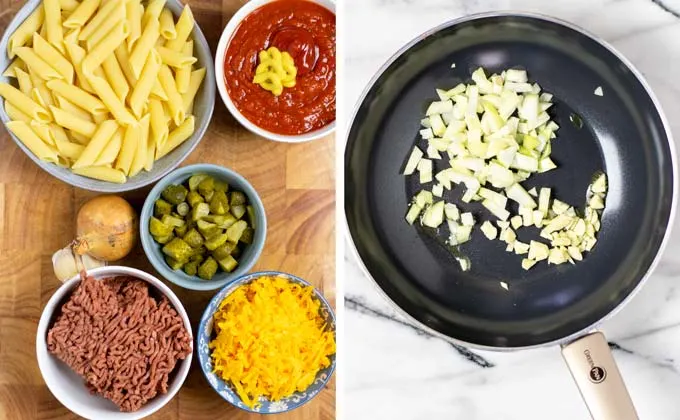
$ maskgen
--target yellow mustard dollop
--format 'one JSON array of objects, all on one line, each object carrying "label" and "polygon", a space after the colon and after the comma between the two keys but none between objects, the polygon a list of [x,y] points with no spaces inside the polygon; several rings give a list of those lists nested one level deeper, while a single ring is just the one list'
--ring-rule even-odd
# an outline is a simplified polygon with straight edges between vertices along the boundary
[{"label": "yellow mustard dollop", "polygon": [[253,82],[259,85],[264,89],[271,92],[276,96],[281,95],[284,87],[294,87],[296,83],[297,68],[291,55],[287,52],[281,52],[275,47],[271,47],[259,53],[259,64],[256,69],[256,73],[254,77]]}]

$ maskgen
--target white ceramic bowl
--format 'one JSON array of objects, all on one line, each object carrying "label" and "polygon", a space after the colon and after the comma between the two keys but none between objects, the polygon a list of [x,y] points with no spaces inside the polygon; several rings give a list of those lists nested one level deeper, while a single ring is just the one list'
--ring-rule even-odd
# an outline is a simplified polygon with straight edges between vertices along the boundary
[{"label": "white ceramic bowl", "polygon": [[[121,412],[116,405],[104,398],[90,393],[82,378],[56,357],[48,352],[46,344],[47,332],[53,320],[54,313],[80,281],[80,277],[76,276],[60,286],[50,299],[43,311],[38,326],[36,345],[36,350],[39,368],[44,379],[51,393],[67,408],[76,414],[89,419],[104,420],[135,420],[151,415],[169,402],[181,387],[190,369],[193,352],[184,360],[180,360],[174,374],[170,379],[167,393],[158,395],[137,411],[133,412]],[[88,274],[98,279],[100,278],[124,275],[138,278],[147,282],[163,295],[167,297],[182,319],[193,343],[193,335],[189,319],[181,303],[175,294],[162,282],[149,274],[133,268],[118,266],[108,266],[90,270]]]},{"label": "white ceramic bowl", "polygon": [[[220,95],[225,105],[233,116],[245,127],[250,131],[258,135],[274,141],[293,143],[304,142],[319,139],[331,133],[335,130],[335,121],[319,129],[304,134],[296,135],[284,135],[265,130],[256,125],[247,119],[236,107],[229,96],[224,81],[224,59],[226,51],[233,36],[239,26],[245,17],[255,10],[266,4],[278,0],[250,0],[243,5],[233,16],[224,29],[218,44],[214,60],[216,84]],[[335,0],[310,0],[330,10],[335,14]]]}]

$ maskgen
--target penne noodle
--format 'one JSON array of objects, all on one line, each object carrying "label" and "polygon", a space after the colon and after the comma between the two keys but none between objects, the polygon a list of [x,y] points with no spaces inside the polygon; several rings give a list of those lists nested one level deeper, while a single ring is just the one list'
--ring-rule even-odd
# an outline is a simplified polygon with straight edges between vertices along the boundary
[{"label": "penne noodle", "polygon": [[82,41],[90,37],[104,22],[119,4],[119,1],[108,1],[99,8],[97,12],[82,29],[78,39]]},{"label": "penne noodle", "polygon": [[198,91],[205,76],[206,72],[206,68],[202,68],[191,72],[189,86],[186,93],[182,94],[182,103],[185,114],[189,114],[189,111],[194,101],[194,99]]},{"label": "penne noodle", "polygon": [[34,120],[33,119],[29,125],[36,134],[45,144],[56,147],[56,143],[54,138],[53,138],[48,124],[44,123],[40,123]]},{"label": "penne noodle", "polygon": [[[189,87],[192,65],[190,64],[181,67],[176,70],[175,75],[178,93],[182,94],[186,93]],[[193,57],[193,42],[194,41],[190,40],[185,43],[185,45],[181,53],[185,56],[189,56]]]},{"label": "penne noodle", "polygon": [[91,50],[89,52],[82,62],[82,70],[86,77],[90,74],[92,74],[97,67],[99,67],[108,56],[114,53],[115,49],[122,43],[123,43],[128,33],[127,22],[123,20],[118,22],[118,24],[106,35],[104,39]]},{"label": "penne noodle", "polygon": [[110,119],[110,114],[109,112],[105,112],[107,113],[95,114],[93,115],[93,119],[95,123],[99,124],[104,121],[108,119]]},{"label": "penne noodle", "polygon": [[195,119],[193,114],[185,119],[182,123],[169,134],[167,142],[161,153],[157,153],[156,159],[160,159],[170,153],[190,137],[194,133],[195,127]]},{"label": "penne noodle", "polygon": [[149,100],[150,126],[150,143],[154,143],[155,147],[155,150],[161,150],[167,141],[168,133],[168,126],[165,117],[162,103],[155,99]]},{"label": "penne noodle", "polygon": [[60,126],[54,123],[50,123],[49,126],[52,136],[56,142],[62,141],[63,142],[69,142],[69,139],[67,134],[65,130]]},{"label": "penne noodle", "polygon": [[63,27],[71,29],[82,28],[89,19],[93,16],[100,4],[100,0],[84,0],[63,23]]},{"label": "penne noodle", "polygon": [[25,123],[30,124],[32,118],[17,108],[9,102],[5,102],[4,107],[5,105],[5,110],[7,114],[11,120],[27,122]]},{"label": "penne noodle", "polygon": [[[106,78],[116,94],[120,101],[124,103],[130,90],[124,74],[114,54],[110,54],[104,61],[102,65]],[[122,46],[126,46],[123,42]]]},{"label": "penne noodle", "polygon": [[63,42],[63,31],[61,15],[61,9],[60,0],[43,0],[43,4],[45,16],[44,21],[44,25],[46,29],[46,39],[51,44],[59,51],[63,54],[65,52]]},{"label": "penne noodle", "polygon": [[63,76],[40,57],[36,53],[33,49],[26,47],[20,47],[15,50],[16,55],[20,57],[27,65],[29,69],[37,74],[43,80],[61,79],[65,76]]},{"label": "penne noodle", "polygon": [[129,60],[135,76],[138,77],[146,60],[146,58],[159,36],[159,23],[157,19],[152,19],[144,26],[142,34],[136,43],[133,50],[130,55]]},{"label": "penne noodle", "polygon": [[84,109],[76,105],[60,95],[56,95],[56,102],[59,108],[64,111],[77,117],[83,120],[93,122],[92,115]]},{"label": "penne noodle", "polygon": [[141,19],[143,11],[143,8],[139,0],[128,0],[126,6],[126,17],[130,30],[126,42],[128,50],[132,48],[141,35]]},{"label": "penne noodle", "polygon": [[147,144],[149,133],[149,129],[150,117],[148,113],[139,120],[139,138],[128,176],[132,177],[138,174],[145,166],[147,159]]},{"label": "penne noodle", "polygon": [[55,105],[52,95],[50,91],[47,87],[44,80],[40,78],[37,74],[29,70],[29,74],[34,88],[31,92],[31,98],[42,106],[47,110],[49,110],[49,106]]},{"label": "penne noodle", "polygon": [[158,54],[155,50],[152,50],[148,56],[140,77],[130,97],[129,103],[134,115],[139,118],[143,112],[143,107],[147,102],[152,89],[153,85],[157,79],[159,71],[161,67],[161,60]]},{"label": "penne noodle", "polygon": [[100,114],[109,112],[108,110],[102,101],[93,95],[78,87],[66,83],[60,80],[55,80],[47,82],[48,88],[57,94],[62,96],[69,101],[86,111],[92,114]]},{"label": "penne noodle", "polygon": [[67,83],[73,84],[74,70],[72,64],[52,45],[36,33],[33,39],[33,48],[36,54],[44,60],[61,75],[65,79]]},{"label": "penne noodle", "polygon": [[76,44],[66,43],[65,47],[74,67],[77,76],[77,80],[80,88],[90,93],[94,93],[94,91],[89,83],[82,70],[82,62],[86,55],[85,49]]},{"label": "penne noodle", "polygon": [[47,110],[49,106],[46,101],[45,98],[51,98],[51,95],[48,90],[48,92],[41,92],[41,90],[36,87],[30,92],[30,98],[43,108]]},{"label": "penne noodle", "polygon": [[85,143],[86,146],[78,160],[73,164],[73,168],[92,166],[99,156],[102,151],[109,142],[120,126],[113,120],[106,120],[97,126],[97,128],[89,143]]},{"label": "penne noodle", "polygon": [[185,55],[181,52],[174,51],[165,47],[157,47],[156,50],[159,54],[164,64],[166,64],[169,66],[177,68],[182,68],[186,66],[190,66],[198,60],[192,56]]},{"label": "penne noodle", "polygon": [[61,126],[87,137],[92,137],[97,129],[96,125],[90,121],[82,119],[59,108],[52,106],[50,109],[56,123]]},{"label": "penne noodle", "polygon": [[123,138],[123,142],[117,159],[115,163],[114,168],[121,170],[127,175],[129,175],[132,163],[139,143],[140,143],[141,129],[140,124],[132,124],[127,126]]},{"label": "penne noodle", "polygon": [[137,82],[137,78],[134,73],[131,66],[129,59],[129,53],[127,48],[123,43],[116,48],[114,54],[124,74],[127,81],[130,86],[135,86]]},{"label": "penne noodle", "polygon": [[85,146],[75,143],[68,141],[56,140],[56,147],[60,155],[72,161],[75,161],[81,156]]},{"label": "penne noodle", "polygon": [[90,140],[90,138],[76,132],[69,130],[69,134],[78,144],[85,145],[89,144]]},{"label": "penne noodle", "polygon": [[175,81],[171,71],[167,65],[161,65],[159,73],[159,80],[168,97],[167,105],[168,105],[170,113],[175,124],[179,126],[185,118],[182,99],[177,90]]},{"label": "penne noodle", "polygon": [[122,146],[123,136],[124,129],[121,127],[114,133],[109,141],[103,149],[100,154],[95,161],[94,166],[98,166],[109,165],[113,164],[120,152]]},{"label": "penne noodle", "polygon": [[169,9],[165,8],[161,11],[159,19],[160,27],[160,33],[163,38],[167,40],[175,39],[177,35],[175,27],[174,19],[172,13]]},{"label": "penne noodle", "polygon": [[59,0],[60,7],[62,11],[72,12],[78,8],[80,4],[77,0]]},{"label": "penne noodle", "polygon": [[[125,20],[125,16],[126,10],[124,1],[113,2],[118,6],[108,14],[107,19],[90,34],[85,40],[85,44],[88,51],[90,51],[106,37],[112,29],[117,26],[120,22]],[[126,20],[126,25],[129,31],[129,25]]]},{"label": "penne noodle", "polygon": [[30,77],[28,73],[16,67],[15,71],[20,91],[26,95],[30,96],[33,89],[33,85]]},{"label": "penne noodle", "polygon": [[5,124],[9,130],[37,157],[41,160],[54,163],[58,163],[58,156],[55,149],[44,143],[26,122],[20,121],[10,121]]},{"label": "penne noodle", "polygon": [[154,20],[159,20],[163,9],[166,2],[166,0],[151,0],[148,4],[144,13],[142,20],[142,26],[146,26],[149,21]]},{"label": "penne noodle", "polygon": [[176,37],[173,39],[168,41],[165,46],[171,50],[180,51],[182,50],[186,42],[194,27],[194,19],[190,8],[187,4],[183,10],[182,14],[181,14],[175,27],[176,31]]},{"label": "penne noodle", "polygon": [[157,79],[154,83],[150,96],[163,101],[167,101],[168,99],[167,95],[160,84],[160,83]]},{"label": "penne noodle", "polygon": [[[80,28],[69,30],[68,33],[64,35],[64,39],[65,47],[69,44],[79,44],[78,37],[80,33]],[[68,54],[68,49],[66,48],[67,52],[67,56]]]},{"label": "penne noodle", "polygon": [[26,71],[27,67],[23,61],[19,58],[15,58],[9,65],[1,75],[8,78],[12,77],[13,78],[17,78],[15,70],[18,68],[23,70]]},{"label": "penne noodle", "polygon": [[9,84],[0,82],[0,96],[5,98],[6,101],[10,103],[19,110],[33,119],[39,122],[48,122],[52,119],[48,111],[19,90]]},{"label": "penne noodle", "polygon": [[87,166],[89,167],[72,168],[72,170],[75,174],[103,181],[115,183],[124,184],[127,180],[125,176],[121,171],[105,166]]},{"label": "penne noodle", "polygon": [[152,170],[155,160],[156,144],[150,136],[147,141],[147,145],[146,160],[144,168],[147,172]]},{"label": "penne noodle", "polygon": [[119,124],[126,125],[131,124],[136,122],[135,118],[118,98],[113,90],[106,80],[100,77],[92,75],[88,80],[100,99],[118,122]]},{"label": "penne noodle", "polygon": [[16,49],[24,46],[30,44],[34,33],[38,32],[43,25],[44,19],[44,8],[42,2],[18,27],[10,37],[9,37],[7,45],[7,54],[10,59],[14,58]]}]

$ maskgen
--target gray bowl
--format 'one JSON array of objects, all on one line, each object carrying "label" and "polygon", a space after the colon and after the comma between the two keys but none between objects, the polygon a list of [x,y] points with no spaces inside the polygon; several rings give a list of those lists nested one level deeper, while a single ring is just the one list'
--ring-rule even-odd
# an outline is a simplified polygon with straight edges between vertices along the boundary
[{"label": "gray bowl", "polygon": [[[193,150],[197,146],[207,129],[213,112],[215,99],[215,87],[214,66],[211,50],[197,23],[192,32],[197,60],[197,67],[206,67],[206,73],[204,81],[196,96],[193,111],[196,121],[196,129],[192,136],[181,145],[169,154],[156,162],[150,172],[143,171],[131,178],[124,184],[117,184],[93,179],[74,174],[70,169],[60,167],[54,164],[41,161],[17,138],[10,131],[9,133],[16,144],[38,165],[53,176],[64,182],[74,186],[89,190],[110,193],[114,193],[138,189],[153,183],[178,166]],[[42,0],[29,0],[18,12],[8,26],[0,41],[0,74],[4,71],[12,61],[7,55],[7,45],[9,37],[17,28],[38,6]],[[169,8],[175,17],[179,16],[184,6],[177,0],[167,0],[165,7]],[[5,124],[10,120],[4,108],[4,101],[0,101],[0,120]],[[0,81],[9,82],[14,80],[0,76]]]}]

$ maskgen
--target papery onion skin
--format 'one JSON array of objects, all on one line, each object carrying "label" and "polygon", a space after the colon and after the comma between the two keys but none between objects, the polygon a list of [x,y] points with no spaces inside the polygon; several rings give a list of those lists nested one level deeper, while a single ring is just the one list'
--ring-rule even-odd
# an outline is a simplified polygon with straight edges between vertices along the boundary
[{"label": "papery onion skin", "polygon": [[80,255],[87,254],[95,258],[105,261],[114,261],[122,259],[129,254],[136,244],[137,239],[138,217],[135,211],[129,203],[121,197],[112,195],[106,195],[93,198],[82,206],[78,213],[77,220],[77,238],[73,250]]}]

